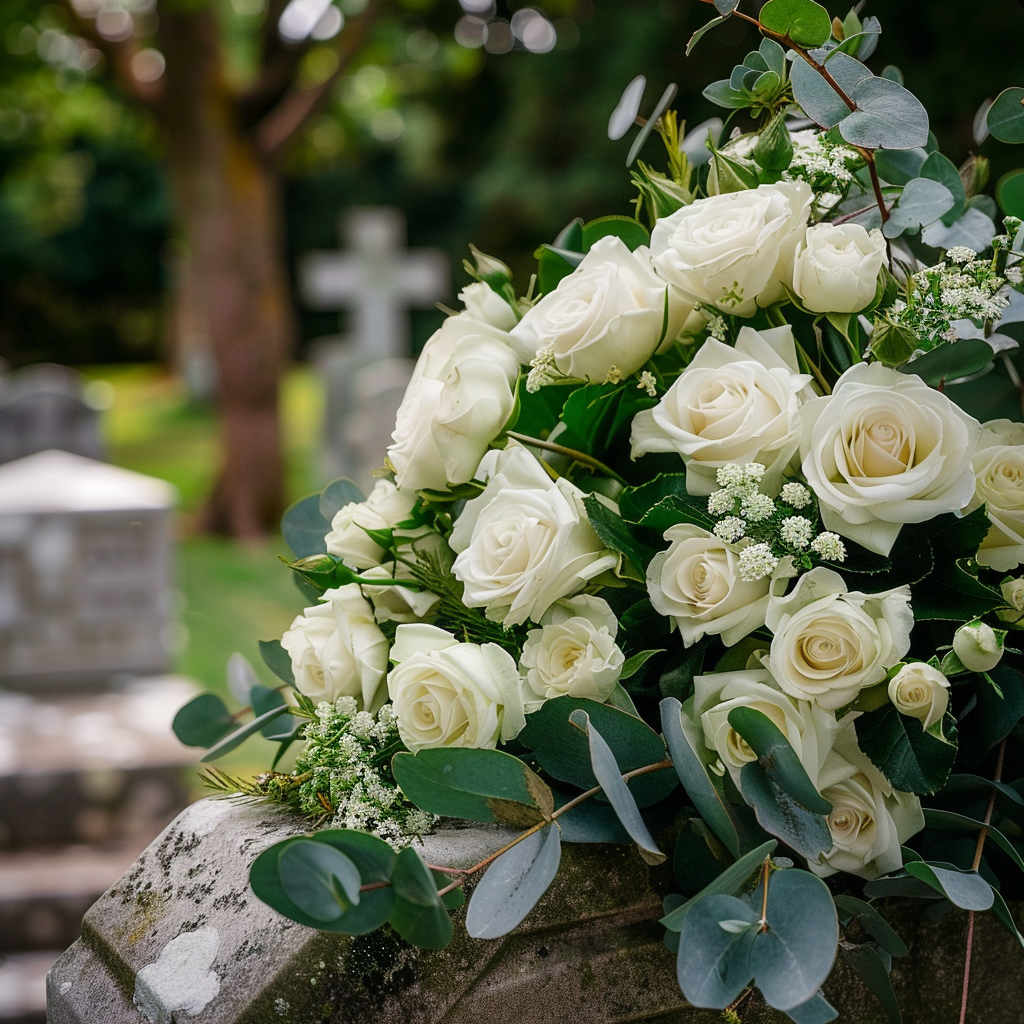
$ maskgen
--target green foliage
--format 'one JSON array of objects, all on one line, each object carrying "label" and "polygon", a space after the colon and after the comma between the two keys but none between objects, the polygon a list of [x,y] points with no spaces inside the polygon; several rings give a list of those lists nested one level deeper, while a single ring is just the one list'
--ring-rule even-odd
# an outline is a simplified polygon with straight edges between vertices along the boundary
[{"label": "green foliage", "polygon": [[956,906],[964,910],[983,911],[989,909],[993,903],[993,889],[976,871],[967,871],[950,864],[913,861],[904,866],[906,873],[914,878],[918,879],[945,897]]},{"label": "green foliage", "polygon": [[390,880],[396,904],[387,921],[407,941],[423,949],[442,949],[451,941],[453,926],[447,910],[438,892],[434,878],[415,850],[409,846],[398,853]]},{"label": "green foliage", "polygon": [[319,508],[322,519],[330,524],[338,511],[343,507],[351,503],[358,503],[365,500],[365,496],[357,485],[347,478],[338,478],[327,484],[320,493]]},{"label": "green foliage", "polygon": [[258,641],[259,651],[266,666],[282,681],[293,686],[295,682],[290,656],[284,649],[278,639],[267,641]]},{"label": "green foliage", "polygon": [[325,923],[336,921],[359,904],[361,880],[359,871],[351,859],[340,850],[325,843],[300,839],[281,850],[278,859],[278,873],[284,893],[306,916]]},{"label": "green foliage", "polygon": [[212,746],[233,730],[236,722],[221,698],[211,693],[203,693],[194,698],[179,709],[174,718],[172,728],[179,741],[188,746],[208,748]]},{"label": "green foliage", "polygon": [[988,128],[995,138],[1003,142],[1017,144],[1024,143],[1024,88],[1013,87],[1003,90],[989,108],[986,119]]},{"label": "green foliage", "polygon": [[290,706],[283,704],[274,707],[237,729],[230,733],[210,748],[200,760],[204,763],[215,760],[233,750],[256,733],[263,732],[266,727],[283,715],[290,712]]},{"label": "green foliage", "polygon": [[330,522],[325,519],[321,511],[321,494],[316,493],[297,500],[284,513],[281,524],[281,531],[287,544],[297,558],[302,559],[316,555],[327,555],[325,536],[330,531]]},{"label": "green foliage", "polygon": [[812,0],[769,0],[761,9],[759,16],[760,23],[767,30],[803,47],[817,47],[828,41],[832,30],[831,19],[826,9]]},{"label": "green foliage", "polygon": [[801,855],[809,859],[817,859],[821,853],[829,851],[833,844],[827,821],[823,815],[809,810],[800,804],[778,785],[759,762],[749,762],[741,770],[740,786],[745,800],[753,807],[758,822],[767,832],[780,838]]},{"label": "green foliage", "polygon": [[937,792],[948,778],[957,754],[957,744],[950,739],[943,739],[923,730],[920,721],[900,714],[890,702],[875,710],[866,712],[859,717],[855,726],[860,747],[897,790],[928,795]]}]

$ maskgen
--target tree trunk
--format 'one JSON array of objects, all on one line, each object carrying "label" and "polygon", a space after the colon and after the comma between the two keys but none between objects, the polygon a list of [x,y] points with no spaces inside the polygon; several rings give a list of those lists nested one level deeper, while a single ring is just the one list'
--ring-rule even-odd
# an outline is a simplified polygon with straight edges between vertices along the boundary
[{"label": "tree trunk", "polygon": [[160,13],[160,43],[166,58],[166,89],[159,112],[167,143],[173,200],[187,266],[181,269],[187,283],[175,300],[187,305],[174,320],[195,325],[197,315],[207,320],[205,333],[212,347],[222,425],[224,462],[200,520],[202,530],[255,539],[277,528],[283,505],[283,467],[279,415],[279,387],[291,349],[293,325],[283,254],[281,199],[273,162],[260,155],[237,118],[234,99],[227,83],[214,5],[191,8],[179,4]]}]

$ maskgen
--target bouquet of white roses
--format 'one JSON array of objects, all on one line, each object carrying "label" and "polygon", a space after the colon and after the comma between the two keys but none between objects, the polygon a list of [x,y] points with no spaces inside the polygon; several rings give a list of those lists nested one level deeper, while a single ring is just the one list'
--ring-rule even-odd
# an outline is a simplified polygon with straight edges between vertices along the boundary
[{"label": "bouquet of white roses", "polygon": [[[465,886],[473,889],[464,922],[471,935],[493,938],[514,929],[550,885],[563,841],[632,842],[647,863],[665,861],[664,842],[674,842],[678,888],[662,921],[684,995],[694,1005],[726,1009],[751,986],[801,1024],[835,1019],[820,990],[852,921],[862,926],[851,962],[890,1008],[889,964],[907,950],[870,901],[892,895],[947,901],[972,913],[990,908],[1015,932],[1003,894],[1022,891],[1024,655],[1013,644],[1024,596],[1024,425],[1004,418],[981,423],[975,379],[1008,380],[1013,399],[1021,385],[1008,355],[1023,319],[1019,173],[1000,182],[1001,232],[981,156],[958,168],[937,150],[923,109],[891,67],[877,77],[865,66],[881,31],[875,19],[833,19],[813,0],[770,0],[754,19],[733,0],[716,0],[713,25],[738,17],[757,27],[761,44],[705,96],[751,122],[746,132],[715,119],[684,135],[665,95],[649,119],[638,118],[644,80],[631,83],[609,123],[613,138],[642,123],[629,163],[653,130],[666,142],[667,171],[636,165],[637,215],[573,223],[538,253],[538,272],[523,296],[502,262],[476,252],[462,303],[421,351],[380,477],[368,498],[342,480],[291,507],[283,525],[309,605],[280,640],[260,644],[280,690],[249,681],[254,719],[240,729],[219,698],[206,694],[181,710],[175,730],[213,759],[257,731],[300,749],[294,768],[243,781],[211,772],[214,785],[276,798],[308,814],[320,830],[271,847],[252,866],[254,891],[283,914],[317,928],[359,935],[386,924],[425,949],[445,946]],[[472,869],[428,870],[413,845],[442,815],[515,826],[520,837]],[[1009,89],[979,114],[979,137],[1024,142],[1024,89]]]}]

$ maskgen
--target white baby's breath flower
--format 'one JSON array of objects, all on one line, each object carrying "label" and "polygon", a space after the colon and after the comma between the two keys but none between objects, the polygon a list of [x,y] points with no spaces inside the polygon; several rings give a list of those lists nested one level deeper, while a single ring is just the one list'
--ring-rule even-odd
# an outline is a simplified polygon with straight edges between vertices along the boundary
[{"label": "white baby's breath flower", "polygon": [[765,543],[757,543],[751,545],[740,552],[738,563],[740,577],[745,581],[752,582],[772,575],[778,565],[779,560],[772,552],[770,546]]},{"label": "white baby's breath flower", "polygon": [[951,262],[957,264],[965,264],[974,259],[977,255],[974,250],[964,246],[955,246],[946,251],[946,259]]},{"label": "white baby's breath flower", "polygon": [[822,532],[810,544],[811,550],[824,560],[828,561],[839,562],[845,561],[846,555],[845,545],[837,534],[830,532]]},{"label": "white baby's breath flower", "polygon": [[780,536],[784,542],[799,549],[804,549],[810,544],[813,534],[813,527],[810,521],[801,516],[791,516],[783,520],[780,526]]},{"label": "white baby's breath flower", "polygon": [[801,484],[796,482],[790,482],[783,486],[780,497],[781,501],[795,509],[802,509],[811,503],[811,495],[807,488]]},{"label": "white baby's breath flower", "polygon": [[761,522],[770,518],[776,511],[775,505],[771,498],[766,495],[755,492],[744,496],[741,502],[740,516],[753,523]]},{"label": "white baby's breath flower", "polygon": [[712,493],[709,498],[708,503],[708,510],[711,515],[722,515],[733,510],[735,503],[735,496],[727,489],[723,488]]},{"label": "white baby's breath flower", "polygon": [[715,525],[714,532],[715,536],[728,543],[733,543],[741,539],[746,534],[746,524],[743,519],[735,516],[729,516],[721,520]]}]

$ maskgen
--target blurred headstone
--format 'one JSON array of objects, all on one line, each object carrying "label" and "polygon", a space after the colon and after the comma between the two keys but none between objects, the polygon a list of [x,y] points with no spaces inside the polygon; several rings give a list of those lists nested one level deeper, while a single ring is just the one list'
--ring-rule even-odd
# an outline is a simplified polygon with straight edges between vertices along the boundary
[{"label": "blurred headstone", "polygon": [[0,687],[34,687],[104,683],[119,675],[166,672],[172,643],[170,578],[172,486],[162,481],[62,451],[48,450],[0,466]]},{"label": "blurred headstone", "polygon": [[0,377],[0,463],[6,463],[49,449],[58,449],[93,459],[102,459],[105,453],[100,434],[99,412],[104,407],[103,396],[75,370],[55,364],[35,364]]},{"label": "blurred headstone", "polygon": [[349,333],[319,340],[314,346],[314,362],[324,375],[326,394],[322,470],[325,480],[347,475],[368,492],[373,486],[372,470],[382,465],[400,403],[413,369],[408,312],[409,308],[427,308],[450,295],[450,272],[446,256],[438,249],[405,250],[406,228],[403,212],[392,207],[366,207],[349,210],[341,219],[340,232],[349,249],[343,252],[311,252],[299,262],[299,279],[302,298],[310,308],[351,310]]}]

